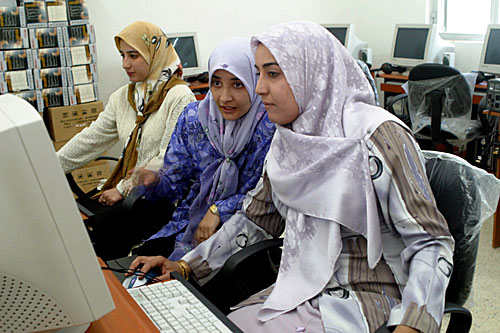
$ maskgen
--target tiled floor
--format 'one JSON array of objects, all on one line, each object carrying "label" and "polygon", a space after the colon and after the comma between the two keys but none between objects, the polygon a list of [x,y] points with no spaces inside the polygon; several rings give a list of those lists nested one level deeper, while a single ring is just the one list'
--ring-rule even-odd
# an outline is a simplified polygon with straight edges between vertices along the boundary
[{"label": "tiled floor", "polygon": [[[492,243],[492,217],[483,224],[480,236],[480,244],[476,267],[472,294],[465,306],[472,312],[473,320],[471,332],[488,332],[495,333],[500,332],[500,248],[493,249],[491,245]],[[443,327],[442,332],[446,332]]]}]

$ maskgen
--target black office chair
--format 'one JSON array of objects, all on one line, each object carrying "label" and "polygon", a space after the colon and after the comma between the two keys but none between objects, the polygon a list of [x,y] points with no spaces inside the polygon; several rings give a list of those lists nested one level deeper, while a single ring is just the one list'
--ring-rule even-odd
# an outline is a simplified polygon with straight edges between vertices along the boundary
[{"label": "black office chair", "polygon": [[[104,207],[95,200],[91,198],[100,191],[96,188],[89,190],[91,191],[86,192],[78,185],[73,176],[71,172],[66,174],[66,178],[70,187],[75,197],[76,202],[79,209],[82,213],[89,217],[94,215]],[[140,189],[134,188],[128,196],[123,200],[122,207],[126,209],[131,209],[134,204],[143,194]],[[114,157],[106,156],[101,156],[95,159],[97,160],[95,161],[104,160],[118,161],[118,159]]]},{"label": "black office chair", "polygon": [[[472,315],[468,310],[462,307],[470,294],[478,248],[481,211],[481,197],[477,180],[472,167],[459,157],[429,151],[426,155],[426,165],[427,175],[439,209],[447,221],[451,233],[455,240],[454,261],[454,267],[446,295],[445,313],[450,314],[450,320],[448,325],[447,332],[461,333],[469,332],[472,322]],[[236,253],[227,260],[221,272],[231,287],[231,296],[234,302],[243,300],[266,287],[276,280],[277,274],[277,266],[276,253],[282,245],[282,239],[273,239],[254,244]],[[376,332],[380,333],[389,332],[388,328],[382,327]],[[256,258],[260,258],[259,263],[255,262]],[[452,156],[443,159],[442,156]]]}]

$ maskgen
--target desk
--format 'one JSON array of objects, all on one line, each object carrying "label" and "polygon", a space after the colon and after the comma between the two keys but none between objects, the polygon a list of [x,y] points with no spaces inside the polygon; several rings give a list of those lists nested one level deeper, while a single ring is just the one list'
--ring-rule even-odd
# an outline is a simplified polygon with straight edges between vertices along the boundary
[{"label": "desk", "polygon": [[[103,270],[103,273],[115,305],[115,309],[98,320],[92,323],[86,333],[131,332],[160,332],[139,306],[132,298],[113,273],[109,270]],[[104,262],[99,257],[99,262],[101,266],[106,266]]]},{"label": "desk", "polygon": [[195,95],[196,100],[200,100],[204,99],[205,96],[209,89],[209,84],[207,83],[195,83],[197,84],[192,84],[189,86]]},{"label": "desk", "polygon": [[[498,208],[494,215],[493,226],[493,235],[492,246],[495,248],[500,246],[500,220]],[[500,156],[497,155],[497,160],[495,172],[495,176],[499,179],[500,179]],[[488,114],[492,116],[500,117],[500,112],[494,111],[484,110],[483,112],[484,114]],[[500,128],[500,124],[499,122],[499,126]],[[500,136],[499,139],[500,141]]]},{"label": "desk", "polygon": [[[383,83],[381,83],[380,88],[384,93],[384,108],[386,104],[387,97],[396,95],[404,93],[402,86],[408,79],[408,77],[403,75],[389,74],[379,74],[376,76],[384,79]],[[482,82],[479,84],[475,85],[475,89],[473,97],[473,104],[477,105],[486,94],[487,88],[487,82]]]}]

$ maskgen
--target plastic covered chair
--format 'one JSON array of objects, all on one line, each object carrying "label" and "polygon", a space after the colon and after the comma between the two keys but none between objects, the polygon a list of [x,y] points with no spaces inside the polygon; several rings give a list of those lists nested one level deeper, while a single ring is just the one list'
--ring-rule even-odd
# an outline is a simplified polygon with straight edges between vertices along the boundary
[{"label": "plastic covered chair", "polygon": [[[449,313],[450,317],[447,332],[469,332],[472,322],[472,316],[469,310],[462,307],[471,293],[479,240],[479,232],[484,221],[494,213],[500,196],[500,181],[490,174],[471,165],[463,159],[452,154],[429,151],[424,151],[427,175],[439,209],[445,218],[455,242],[453,271],[446,295],[445,313]],[[275,281],[277,276],[276,259],[276,253],[282,245],[282,239],[273,239],[254,244],[229,257],[221,271],[226,279],[232,286],[233,299],[243,300],[257,292],[263,289],[263,281]],[[255,271],[257,266],[259,272],[267,272],[266,276],[252,274],[248,274],[249,269]],[[384,325],[377,333],[390,332]],[[255,264],[255,258],[260,258],[259,265]],[[236,291],[239,295],[235,296]]]},{"label": "plastic covered chair", "polygon": [[410,71],[408,83],[408,104],[412,126],[411,128],[417,139],[429,139],[436,143],[444,144],[448,147],[455,146],[461,146],[481,135],[481,121],[472,119],[472,99],[476,77],[472,75],[464,76],[455,68],[439,64],[423,64],[417,66]]}]

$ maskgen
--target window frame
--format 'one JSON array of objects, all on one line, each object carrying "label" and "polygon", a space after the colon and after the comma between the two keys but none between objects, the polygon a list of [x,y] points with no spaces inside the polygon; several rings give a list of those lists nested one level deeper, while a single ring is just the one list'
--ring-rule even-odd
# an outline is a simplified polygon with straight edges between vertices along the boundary
[{"label": "window frame", "polygon": [[[480,41],[483,41],[485,37],[485,34],[475,34],[461,33],[445,32],[446,26],[446,10],[447,0],[431,0],[430,21],[432,23],[437,23],[441,32],[439,33],[441,37],[446,40]],[[490,19],[489,24],[499,24],[500,6],[500,0],[491,0],[490,13]]]}]

